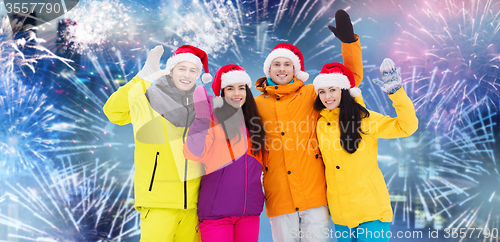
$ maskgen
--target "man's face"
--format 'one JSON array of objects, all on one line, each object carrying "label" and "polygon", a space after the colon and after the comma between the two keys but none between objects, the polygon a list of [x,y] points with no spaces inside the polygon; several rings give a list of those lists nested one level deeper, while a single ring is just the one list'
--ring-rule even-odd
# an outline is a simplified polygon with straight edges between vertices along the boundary
[{"label": "man's face", "polygon": [[292,81],[294,74],[294,67],[292,62],[290,59],[283,57],[280,57],[276,58],[272,61],[271,66],[269,72],[271,79],[275,84],[279,85],[283,85],[287,84]]},{"label": "man's face", "polygon": [[183,91],[187,91],[191,89],[195,84],[195,81],[198,76],[198,71],[197,66],[193,63],[188,61],[184,61],[179,63],[172,69],[171,76],[174,83],[177,88]]}]

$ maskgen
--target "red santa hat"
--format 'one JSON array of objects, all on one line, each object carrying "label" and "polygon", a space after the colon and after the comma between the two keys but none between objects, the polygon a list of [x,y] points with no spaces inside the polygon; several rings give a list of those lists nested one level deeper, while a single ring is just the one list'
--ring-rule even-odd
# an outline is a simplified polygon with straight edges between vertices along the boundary
[{"label": "red santa hat", "polygon": [[361,90],[355,86],[355,79],[353,74],[347,67],[340,63],[335,62],[333,63],[329,63],[324,65],[319,75],[314,79],[313,83],[316,93],[318,93],[318,88],[336,87],[347,90],[349,90],[352,97],[356,97],[361,94]]},{"label": "red santa hat", "polygon": [[309,78],[309,74],[305,72],[304,65],[304,61],[303,56],[300,50],[295,46],[291,44],[287,43],[281,43],[275,46],[275,47],[267,57],[264,63],[263,69],[266,75],[266,77],[270,77],[269,71],[272,63],[275,58],[282,57],[287,58],[291,60],[294,66],[294,75],[300,80],[304,82]]},{"label": "red santa hat", "polygon": [[250,76],[246,72],[244,68],[238,65],[232,64],[227,65],[223,66],[216,71],[214,80],[212,84],[212,88],[216,98],[214,98],[214,108],[221,107],[223,103],[220,97],[222,89],[229,85],[239,83],[247,84],[247,88],[251,88],[252,83]]},{"label": "red santa hat", "polygon": [[178,48],[174,53],[167,61],[166,70],[171,71],[177,64],[181,62],[188,61],[194,63],[197,67],[199,74],[201,74],[202,67],[205,71],[202,77],[202,82],[207,83],[211,81],[212,77],[209,73],[208,62],[208,58],[206,52],[196,47],[189,45],[183,45]]}]

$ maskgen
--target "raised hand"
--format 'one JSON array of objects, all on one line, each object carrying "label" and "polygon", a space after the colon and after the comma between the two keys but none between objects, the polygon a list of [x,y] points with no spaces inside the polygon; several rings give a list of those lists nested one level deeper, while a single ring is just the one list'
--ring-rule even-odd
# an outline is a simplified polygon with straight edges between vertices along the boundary
[{"label": "raised hand", "polygon": [[212,119],[213,113],[213,102],[212,95],[207,95],[207,91],[205,87],[203,86],[197,86],[193,94],[193,98],[194,106],[196,113],[196,118],[207,119]]},{"label": "raised hand", "polygon": [[402,86],[402,81],[399,69],[391,59],[387,58],[385,58],[382,63],[380,67],[380,71],[382,78],[382,80],[376,79],[372,79],[374,83],[375,83],[381,87],[383,91],[389,94],[392,94],[399,90]]},{"label": "raised hand", "polygon": [[162,55],[164,51],[163,46],[159,45],[156,46],[156,47],[151,50],[149,54],[146,62],[142,69],[137,75],[138,76],[143,79],[150,82],[154,82],[157,79],[162,76],[167,75],[170,73],[168,70],[161,70],[160,67],[160,60]]},{"label": "raised hand", "polygon": [[328,27],[341,42],[346,43],[352,43],[356,41],[355,34],[354,36],[353,28],[349,15],[343,10],[338,10],[335,15],[336,27],[329,25]]}]

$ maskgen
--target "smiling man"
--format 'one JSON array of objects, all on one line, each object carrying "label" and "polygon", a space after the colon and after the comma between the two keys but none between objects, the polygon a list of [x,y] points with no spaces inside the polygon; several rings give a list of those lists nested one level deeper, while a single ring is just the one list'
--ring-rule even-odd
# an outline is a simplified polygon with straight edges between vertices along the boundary
[{"label": "smiling man", "polygon": [[[201,75],[203,67],[206,71],[202,79],[206,82],[212,78],[208,73],[208,59],[204,51],[192,46],[185,45],[178,48],[172,57],[168,59],[165,71],[159,68],[160,59],[163,52],[163,47],[157,45],[150,53],[144,67],[133,79],[110,96],[103,108],[104,112],[110,121],[119,125],[133,123],[135,143],[134,159],[135,163],[134,188],[135,196],[135,207],[141,214],[141,241],[200,241],[200,236],[195,229],[198,223],[197,207],[200,183],[200,178],[203,174],[202,166],[196,162],[188,160],[183,155],[182,148],[186,138],[188,128],[194,120],[195,114],[193,99],[193,93],[195,89],[195,80]],[[150,83],[156,80],[154,86]]]},{"label": "smiling man", "polygon": [[[263,181],[266,199],[266,207],[267,215],[270,219],[273,241],[329,241],[329,237],[323,233],[330,230],[330,216],[327,205],[326,190],[325,169],[317,143],[315,128],[320,113],[313,108],[316,95],[313,84],[305,85],[309,75],[304,70],[304,59],[301,52],[296,46],[286,43],[280,43],[274,48],[265,61],[263,70],[266,76],[258,79],[255,85],[263,94],[255,98],[266,134],[267,140],[266,145],[269,152],[263,159],[264,176]],[[358,38],[354,33],[350,19],[345,11],[339,10],[336,14],[336,20],[337,28],[330,26],[336,37],[342,41],[342,54],[344,63],[354,74],[357,87],[361,82],[363,74],[362,67],[361,47]],[[301,239],[299,235],[311,235]]]}]

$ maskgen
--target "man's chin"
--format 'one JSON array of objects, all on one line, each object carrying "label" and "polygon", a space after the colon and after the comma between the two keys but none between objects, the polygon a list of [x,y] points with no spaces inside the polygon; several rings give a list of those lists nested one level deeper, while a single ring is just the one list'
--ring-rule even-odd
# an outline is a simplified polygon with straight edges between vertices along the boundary
[{"label": "man's chin", "polygon": [[184,91],[188,91],[195,85],[193,84],[189,83],[191,84],[177,83],[179,84],[175,86],[180,90]]}]

